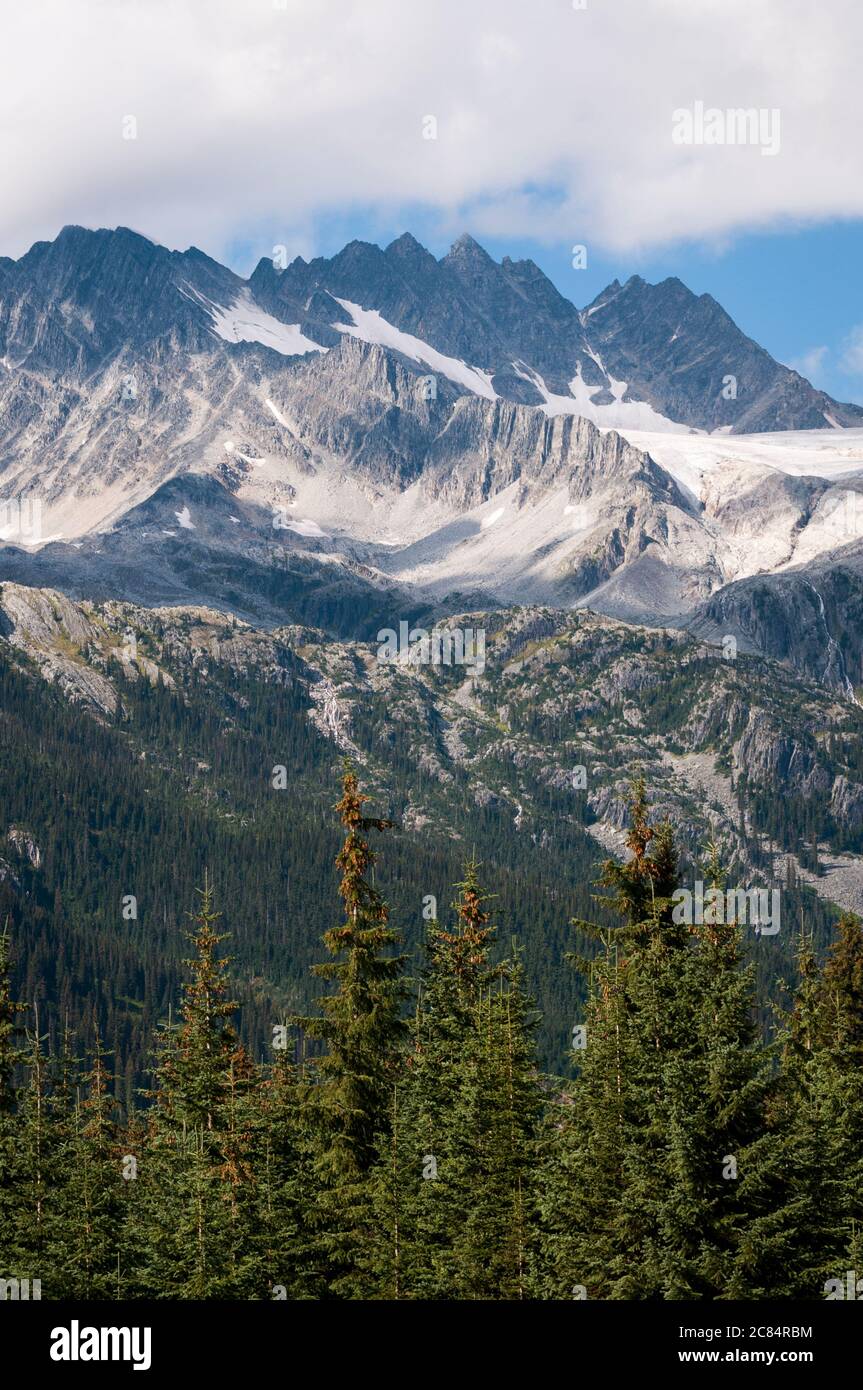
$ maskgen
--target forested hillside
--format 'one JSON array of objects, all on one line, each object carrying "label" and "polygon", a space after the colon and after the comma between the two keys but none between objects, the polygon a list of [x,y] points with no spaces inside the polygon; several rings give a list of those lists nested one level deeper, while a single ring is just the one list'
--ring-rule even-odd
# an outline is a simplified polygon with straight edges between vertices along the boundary
[{"label": "forested hillside", "polygon": [[[189,950],[178,1016],[157,1031],[147,1103],[122,1123],[110,1090],[110,1063],[97,1030],[48,1046],[37,1016],[9,990],[8,935],[0,937],[0,1267],[4,1279],[40,1281],[42,1297],[212,1299],[632,1299],[823,1298],[859,1265],[863,1188],[858,1138],[863,1117],[863,929],[851,915],[841,918],[824,966],[817,965],[806,929],[796,943],[799,983],[774,1045],[766,1047],[755,1022],[754,982],[737,922],[680,923],[672,903],[680,872],[672,826],[650,826],[643,784],[632,787],[627,861],[606,860],[601,877],[613,924],[574,922],[575,967],[588,995],[572,1029],[572,1082],[543,1076],[535,1059],[536,1014],[515,944],[495,963],[492,944],[508,932],[491,879],[471,857],[454,889],[453,907],[428,924],[421,977],[411,990],[387,906],[376,886],[372,836],[393,843],[388,818],[368,815],[354,770],[348,765],[338,808],[345,838],[337,857],[343,914],[325,933],[316,1003],[308,1015],[273,1017],[267,1057],[257,1063],[236,1034],[232,945],[207,878],[188,923]],[[724,883],[717,852],[708,865],[711,885]]]},{"label": "forested hillside", "polygon": [[[344,753],[357,760],[380,814],[397,823],[379,878],[416,973],[432,898],[440,907],[472,854],[493,880],[502,919],[521,945],[527,985],[543,1011],[537,1038],[542,1067],[561,1073],[582,986],[563,966],[572,917],[610,919],[595,895],[600,863],[609,850],[624,855],[627,783],[640,768],[650,789],[654,819],[674,816],[687,883],[701,871],[708,840],[717,840],[733,882],[782,885],[784,926],[778,937],[746,940],[758,972],[759,1023],[770,1029],[770,999],[788,1000],[781,982],[795,978],[794,933],[804,919],[821,954],[830,938],[832,876],[817,877],[818,858],[860,846],[863,789],[859,779],[860,712],[754,658],[731,663],[690,641],[596,618],[537,610],[487,616],[490,657],[483,680],[466,680],[458,668],[386,665],[369,646],[329,642],[310,628],[260,632],[205,610],[139,610],[126,605],[84,606],[19,588],[14,601],[30,605],[0,649],[0,774],[5,845],[0,846],[0,906],[17,937],[15,989],[30,1005],[36,1001],[53,1046],[65,1024],[101,1030],[124,1107],[140,1084],[152,1033],[177,996],[185,908],[207,871],[231,929],[242,1041],[259,1059],[274,1010],[301,1011],[312,1000],[310,966],[336,906],[327,886],[337,841],[332,815]],[[137,645],[133,661],[123,645],[132,631]]]}]

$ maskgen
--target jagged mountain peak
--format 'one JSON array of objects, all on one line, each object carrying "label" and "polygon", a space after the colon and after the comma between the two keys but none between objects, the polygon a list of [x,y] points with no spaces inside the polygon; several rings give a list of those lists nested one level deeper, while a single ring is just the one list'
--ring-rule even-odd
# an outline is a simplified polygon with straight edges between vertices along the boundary
[{"label": "jagged mountain peak", "polygon": [[[553,409],[578,409],[600,424],[624,424],[636,415],[618,407],[643,402],[645,420],[704,429],[762,430],[851,424],[863,420],[863,410],[835,403],[783,366],[742,333],[711,295],[696,295],[675,275],[653,285],[637,274],[610,284],[581,314],[532,260],[495,259],[466,231],[439,261],[408,231],[385,248],[356,238],[331,258],[294,259],[284,271],[263,258],[246,282],[196,248],[174,253],[129,229],[65,228],[54,243],[38,243],[17,266],[36,281],[35,293],[80,302],[92,319],[95,294],[121,319],[124,276],[145,284],[146,333],[168,332],[175,313],[184,335],[207,330],[208,305],[223,313],[251,300],[282,323],[299,326],[298,342],[331,348],[337,339],[336,322],[365,332],[332,304],[341,300],[378,313],[392,329],[428,344],[429,349],[486,371],[498,393],[526,403],[565,402]],[[722,392],[729,372],[740,382],[736,395]],[[240,322],[233,336],[245,342],[250,335]],[[4,286],[20,271],[4,267]],[[256,339],[266,344],[279,336],[269,331]],[[130,338],[139,326],[132,314]],[[177,288],[187,302],[177,304]]]},{"label": "jagged mountain peak", "polygon": [[437,263],[433,255],[409,232],[405,232],[386,247],[384,254],[388,261],[392,262],[406,272],[425,275],[434,274],[437,268]]},{"label": "jagged mountain peak", "polygon": [[449,251],[442,260],[454,262],[461,260],[473,260],[495,264],[492,258],[473,236],[467,232],[463,232],[452,244]]},{"label": "jagged mountain peak", "polygon": [[377,244],[357,239],[353,239],[332,258],[331,264],[338,267],[363,268],[370,268],[377,269],[385,259],[385,253]]},{"label": "jagged mountain peak", "polygon": [[406,231],[390,242],[385,249],[385,254],[398,256],[419,254],[423,257],[430,256],[430,252],[425,248],[411,232]]},{"label": "jagged mountain peak", "polygon": [[[140,595],[168,564],[176,590],[197,589],[211,595],[223,552],[231,554],[232,584],[250,612],[267,586],[274,545],[268,509],[285,509],[279,551],[303,553],[302,589],[315,552],[315,585],[340,566],[363,565],[397,583],[430,585],[436,594],[483,589],[509,602],[528,594],[553,602],[593,601],[618,614],[674,619],[722,585],[753,572],[748,552],[777,567],[831,545],[840,493],[816,478],[787,487],[768,485],[763,467],[748,482],[737,463],[699,470],[690,432],[814,428],[863,422],[863,411],[833,402],[748,339],[710,296],[696,296],[675,276],[653,286],[639,276],[611,283],[581,315],[531,259],[494,259],[467,234],[439,262],[407,231],[385,248],[355,239],[333,257],[295,258],[283,272],[265,257],[246,281],[195,247],[173,252],[130,230],[72,228],[0,270],[0,497],[36,488],[46,510],[44,566],[68,579],[95,565],[103,591],[110,578],[100,544],[78,553],[80,538],[112,525],[175,477],[215,478],[238,519],[198,502],[202,519],[154,526],[158,551],[126,562],[117,548],[112,559]],[[18,577],[36,560],[25,543],[7,564]],[[239,525],[253,504],[265,519],[250,530]],[[737,394],[720,389],[731,373]]]},{"label": "jagged mountain peak", "polygon": [[35,254],[42,256],[49,254],[57,256],[79,253],[95,255],[109,246],[131,246],[155,255],[167,256],[184,253],[171,252],[163,245],[147,235],[126,226],[92,228],[77,224],[65,224],[54,239],[35,243],[20,261]]}]

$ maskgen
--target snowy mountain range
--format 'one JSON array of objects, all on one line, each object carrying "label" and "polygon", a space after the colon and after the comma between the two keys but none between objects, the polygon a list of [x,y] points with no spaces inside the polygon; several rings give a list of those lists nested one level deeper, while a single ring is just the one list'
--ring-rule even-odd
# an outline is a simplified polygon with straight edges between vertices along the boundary
[{"label": "snowy mountain range", "polygon": [[615,282],[581,312],[529,261],[495,263],[471,237],[462,237],[439,262],[407,234],[384,249],[355,241],[330,260],[261,261],[247,281],[195,249],[174,253],[135,233],[70,227],[17,260],[0,259],[0,578],[59,589],[75,597],[152,604],[211,602],[258,623],[308,622],[341,636],[367,637],[397,619],[527,603],[590,608],[627,621],[690,627],[709,641],[733,633],[745,649],[765,652],[846,693],[863,681],[863,655],[847,621],[863,597],[863,407],[835,402],[748,339],[710,296],[694,296],[679,280]]}]

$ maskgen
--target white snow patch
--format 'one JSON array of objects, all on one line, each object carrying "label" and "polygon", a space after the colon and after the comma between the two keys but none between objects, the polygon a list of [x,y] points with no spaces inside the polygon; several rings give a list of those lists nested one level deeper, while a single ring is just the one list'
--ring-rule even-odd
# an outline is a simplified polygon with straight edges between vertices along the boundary
[{"label": "white snow patch", "polygon": [[221,306],[209,300],[190,286],[191,295],[181,288],[180,292],[202,304],[213,321],[213,330],[219,338],[230,343],[258,342],[285,356],[297,356],[312,352],[325,353],[328,349],[303,336],[299,324],[286,324],[272,316],[255,303],[248,290],[243,290],[229,307]]},{"label": "white snow patch", "polygon": [[304,519],[293,522],[288,522],[283,524],[283,529],[287,529],[295,532],[303,536],[327,538],[325,533],[317,523],[312,520]]},{"label": "white snow patch", "polygon": [[181,528],[188,530],[196,529],[194,524],[191,519],[191,515],[188,505],[185,505],[181,511],[176,511],[175,515]]},{"label": "white snow patch", "polygon": [[809,475],[828,479],[863,469],[863,428],[849,428],[732,435],[717,430],[712,435],[692,434],[684,440],[670,438],[666,431],[649,431],[623,426],[620,430],[631,444],[647,452],[678,481],[698,495],[702,481],[712,473],[720,476],[747,470],[754,479],[769,469],[794,476]]},{"label": "white snow patch", "polygon": [[273,401],[269,398],[265,398],[265,404],[278,422],[285,428],[290,428],[288,422]]},{"label": "white snow patch", "polygon": [[[14,546],[24,549],[34,550],[63,539],[63,533],[59,532],[35,539],[27,538],[20,536],[15,536]],[[0,541],[4,542],[11,536],[15,535],[17,527],[11,527],[0,531]]]},{"label": "white snow patch", "polygon": [[[563,395],[551,392],[541,376],[523,364],[513,362],[513,368],[522,378],[531,382],[543,397],[542,409],[550,417],[568,414],[581,416],[602,427],[616,429],[624,428],[661,431],[670,434],[691,434],[690,427],[673,421],[662,415],[646,402],[623,400],[628,383],[616,380],[606,373],[614,400],[614,404],[595,404],[591,398],[604,388],[586,383],[582,375],[581,361],[577,365],[576,374],[569,383],[570,395]],[[605,371],[601,358],[590,349],[589,354],[601,370]]]},{"label": "white snow patch", "polygon": [[598,518],[598,513],[596,505],[582,504],[567,504],[564,510],[564,515],[572,518],[571,524],[574,531],[585,530],[594,526]]},{"label": "white snow patch", "polygon": [[500,507],[486,517],[481,522],[481,530],[487,530],[502,518],[505,512],[505,507]]},{"label": "white snow patch", "polygon": [[352,316],[353,324],[336,323],[332,326],[338,331],[366,342],[396,350],[412,360],[422,363],[456,383],[487,399],[497,399],[490,374],[480,369],[470,367],[461,360],[446,356],[414,336],[403,332],[388,322],[375,310],[367,310],[350,301],[336,297],[338,302]]}]

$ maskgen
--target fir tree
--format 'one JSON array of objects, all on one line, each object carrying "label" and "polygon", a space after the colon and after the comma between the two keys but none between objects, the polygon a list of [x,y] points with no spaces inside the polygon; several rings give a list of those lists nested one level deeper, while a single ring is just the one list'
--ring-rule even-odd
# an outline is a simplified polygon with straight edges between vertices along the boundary
[{"label": "fir tree", "polygon": [[19,1043],[23,1030],[18,1020],[26,1011],[26,1006],[12,998],[11,987],[11,968],[9,926],[8,920],[0,934],[0,1114],[13,1114],[17,1104],[19,1089],[16,1083],[16,1074],[24,1060],[25,1055]]},{"label": "fir tree", "polygon": [[[740,926],[733,920],[725,922],[725,910],[707,905],[702,925],[694,923],[680,981],[683,1030],[664,1077],[666,1090],[657,1118],[667,1126],[667,1182],[658,1213],[664,1251],[663,1296],[674,1298],[707,1298],[727,1296],[736,1253],[747,1224],[746,1188],[740,1186],[752,1163],[763,1163],[765,1126],[773,1091],[771,1057],[755,1027],[754,966],[745,962]],[[711,889],[724,894],[724,877],[717,847],[712,844],[705,876]]]},{"label": "fir tree", "polygon": [[407,1298],[520,1298],[527,1292],[535,1133],[541,1096],[533,1046],[534,1012],[524,994],[518,958],[494,968],[487,959],[493,931],[473,860],[458,887],[453,930],[431,923],[426,948],[427,958],[404,1076],[394,1101],[390,1143],[375,1172],[382,1260],[378,1267],[384,1296]]},{"label": "fir tree", "polygon": [[[623,865],[607,862],[600,882],[615,888],[615,903],[625,922],[613,933],[577,924],[602,943],[603,954],[581,965],[588,973],[587,1048],[575,1054],[580,1076],[551,1120],[542,1183],[542,1287],[562,1297],[569,1287],[606,1298],[697,1298],[721,1296],[727,1286],[746,1214],[734,1174],[762,1133],[770,1084],[769,1064],[754,1030],[752,972],[743,967],[739,928],[716,914],[703,925],[685,923],[673,904],[678,862],[669,826],[649,827],[643,785],[636,783],[631,804],[630,859]],[[712,887],[721,890],[722,876],[716,851],[707,870]]]},{"label": "fir tree", "polygon": [[26,1011],[25,1006],[12,998],[8,921],[0,935],[0,1277],[15,1277],[18,1252],[16,1233],[20,1201],[17,1186],[20,1179],[21,1139],[18,1112],[20,1097],[18,1073],[26,1057],[19,1040],[23,1031],[18,1019]]},{"label": "fir tree", "polygon": [[822,979],[809,936],[801,932],[797,950],[797,986],[792,1009],[783,1026],[781,1038],[781,1069],[762,1135],[753,1144],[740,1180],[740,1196],[749,1215],[741,1233],[729,1287],[729,1296],[755,1298],[817,1298],[824,1279],[831,1276],[841,1259],[842,1186],[837,1164],[834,1093],[827,1056],[820,1044],[822,1033]]},{"label": "fir tree", "polygon": [[462,1148],[465,1204],[464,1219],[455,1230],[452,1251],[462,1297],[517,1300],[528,1297],[537,1135],[542,1097],[536,1062],[534,1037],[537,1015],[524,989],[523,970],[517,948],[513,942],[512,956],[498,968],[496,982],[481,995],[474,1025],[473,1061],[456,1102],[453,1119],[460,1132],[471,1137]]},{"label": "fir tree", "polygon": [[219,956],[218,949],[229,935],[215,931],[220,915],[213,910],[213,895],[209,880],[205,879],[199,910],[192,918],[195,930],[187,934],[196,954],[184,962],[192,978],[184,984],[180,1014],[181,1027],[164,1052],[158,1097],[161,1108],[169,1110],[174,1120],[211,1131],[221,1129],[237,1039],[231,1020],[237,1009],[236,1001],[229,999],[226,978],[231,958]]},{"label": "fir tree", "polygon": [[60,1270],[64,1295],[84,1299],[104,1299],[117,1296],[117,1268],[125,1261],[124,1240],[125,1197],[118,1132],[114,1116],[114,1101],[109,1090],[106,1056],[97,1033],[90,1067],[76,1087],[63,1155],[66,1176],[63,1184],[61,1233],[54,1257],[55,1267]]},{"label": "fir tree", "polygon": [[837,939],[829,951],[823,974],[821,1019],[823,1044],[828,1054],[833,1083],[836,1121],[834,1153],[841,1193],[842,1229],[846,1250],[845,1268],[855,1270],[858,1279],[863,1279],[863,924],[853,914],[844,914],[837,925]]},{"label": "fir tree", "polygon": [[470,1149],[476,1115],[467,1121],[468,1133],[464,1132],[467,1089],[478,1068],[477,1022],[484,989],[490,988],[489,946],[493,933],[485,905],[489,900],[478,885],[476,862],[470,861],[453,906],[455,920],[452,931],[433,920],[429,925],[425,947],[426,959],[404,1072],[394,1088],[390,1144],[377,1170],[379,1229],[388,1242],[381,1268],[383,1286],[391,1297],[453,1297],[462,1277],[454,1247],[467,1210],[467,1192],[472,1179]]},{"label": "fir tree", "polygon": [[303,1088],[297,1068],[285,1048],[277,1050],[260,1088],[253,1139],[257,1205],[256,1240],[263,1284],[270,1295],[292,1299],[320,1298],[327,1290],[315,1261],[317,1245],[314,1238],[313,1201],[315,1190],[313,1139],[307,1124],[307,1109],[302,1105]]},{"label": "fir tree", "polygon": [[53,1252],[62,1238],[57,1222],[63,1182],[68,1173],[63,1154],[64,1119],[56,1106],[52,1108],[49,1062],[44,1051],[46,1036],[40,1033],[38,1009],[34,1007],[34,1029],[27,1033],[26,1063],[28,1078],[22,1095],[18,1121],[18,1149],[15,1214],[13,1219],[11,1244],[18,1278],[40,1279],[43,1297],[58,1297],[62,1292],[62,1283],[54,1267]]},{"label": "fir tree", "polygon": [[573,958],[588,983],[588,1000],[573,1056],[579,1075],[549,1115],[541,1189],[540,1286],[557,1297],[624,1298],[642,1297],[661,1283],[658,1211],[663,1183],[664,1133],[656,1108],[664,1095],[663,1072],[682,1034],[678,981],[688,933],[673,923],[671,898],[677,879],[676,852],[669,826],[651,827],[643,778],[634,780],[629,804],[628,859],[604,861],[598,886],[613,888],[611,902],[622,920],[612,931],[578,919],[574,924],[582,936],[601,946],[601,956]]},{"label": "fir tree", "polygon": [[388,923],[388,908],[369,877],[376,858],[365,836],[372,830],[383,831],[392,827],[390,820],[365,816],[356,775],[349,765],[343,777],[343,795],[336,808],[347,833],[336,863],[342,874],[339,891],[344,903],[345,921],[325,933],[324,943],[332,959],[313,968],[317,976],[336,985],[335,991],[320,1000],[322,1015],[295,1020],[309,1037],[324,1043],[324,1054],[315,1060],[316,1082],[307,1091],[308,1116],[316,1134],[315,1168],[318,1186],[317,1223],[322,1258],[333,1292],[351,1295],[362,1291],[362,1279],[356,1273],[369,1221],[367,1178],[390,1128],[392,1092],[400,1065],[399,1047],[407,1028],[400,1014],[407,990],[402,979],[403,957],[391,954],[400,939]]},{"label": "fir tree", "polygon": [[157,1059],[153,1106],[139,1162],[130,1211],[137,1243],[133,1256],[141,1290],[155,1297],[213,1298],[263,1296],[265,1292],[254,1259],[254,1218],[251,1093],[255,1083],[254,1071],[238,1042],[231,1020],[237,1005],[228,998],[227,971],[230,960],[217,952],[228,934],[217,932],[211,885],[206,879],[189,938],[196,952],[186,963],[191,977],[184,987],[179,1027],[169,1027],[163,1034]]},{"label": "fir tree", "polygon": [[642,1115],[639,1100],[639,1057],[628,987],[629,962],[614,932],[595,930],[603,953],[579,964],[589,980],[587,1005],[573,1032],[577,1045],[572,1055],[578,1079],[561,1090],[549,1107],[542,1136],[538,1207],[539,1221],[535,1287],[540,1296],[556,1298],[638,1297],[638,1244],[627,1223],[628,1180],[627,1157]]}]

